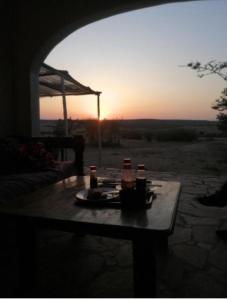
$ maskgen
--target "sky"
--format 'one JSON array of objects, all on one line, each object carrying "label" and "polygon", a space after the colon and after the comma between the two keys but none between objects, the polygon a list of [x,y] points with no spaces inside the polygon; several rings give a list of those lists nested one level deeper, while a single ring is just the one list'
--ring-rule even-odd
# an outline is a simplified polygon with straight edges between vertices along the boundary
[{"label": "sky", "polygon": [[[183,66],[192,61],[198,61],[205,63],[214,59],[218,61],[227,61],[227,0],[205,0],[190,2],[166,4],[133,11],[121,14],[92,23],[76,31],[68,36],[52,50],[44,62],[55,68],[68,71],[75,79],[97,91],[102,91],[101,98],[101,118],[114,119],[136,119],[141,118],[164,119],[186,119],[215,120],[217,112],[210,107],[218,97],[226,84],[224,80],[214,75],[198,79],[196,72]],[[68,116],[74,119],[93,118],[97,116],[96,98],[93,94],[88,96],[73,96],[67,97]],[[40,111],[41,119],[54,119],[63,118],[62,98],[40,98]]]}]

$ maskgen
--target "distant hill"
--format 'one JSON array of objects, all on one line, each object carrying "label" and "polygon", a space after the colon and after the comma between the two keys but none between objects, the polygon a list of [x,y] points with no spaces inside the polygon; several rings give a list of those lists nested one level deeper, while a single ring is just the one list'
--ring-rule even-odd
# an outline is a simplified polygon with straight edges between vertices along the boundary
[{"label": "distant hill", "polygon": [[208,127],[206,126],[212,127],[216,127],[217,122],[216,121],[198,120],[175,120],[147,119],[134,119],[132,120],[121,120],[117,121],[120,125],[124,126],[128,126],[138,128],[138,127],[142,128],[159,129],[167,128],[182,127],[199,127],[203,126]]},{"label": "distant hill", "polygon": [[[123,120],[105,120],[108,122],[116,122],[122,130],[135,130],[141,132],[141,131],[152,132],[157,130],[176,129],[182,128],[187,129],[192,129],[198,131],[196,132],[201,132],[214,134],[219,132],[217,128],[217,121],[199,120],[175,120],[147,119],[127,119]],[[52,132],[56,124],[57,120],[41,120],[40,122],[41,128],[41,132]],[[87,122],[91,122],[91,120],[74,120],[79,124],[86,124]]]}]

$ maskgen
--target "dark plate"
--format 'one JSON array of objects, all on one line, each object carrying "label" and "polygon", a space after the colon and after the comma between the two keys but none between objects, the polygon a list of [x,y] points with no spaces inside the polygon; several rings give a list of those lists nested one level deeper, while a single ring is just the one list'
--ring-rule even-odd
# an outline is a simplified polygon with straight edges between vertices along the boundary
[{"label": "dark plate", "polygon": [[119,198],[119,191],[116,190],[116,189],[108,187],[101,187],[94,190],[101,192],[99,193],[102,193],[102,197],[98,198],[88,198],[88,193],[90,189],[84,189],[80,191],[76,194],[76,199],[80,202],[93,203],[97,203],[110,202],[115,200]]}]

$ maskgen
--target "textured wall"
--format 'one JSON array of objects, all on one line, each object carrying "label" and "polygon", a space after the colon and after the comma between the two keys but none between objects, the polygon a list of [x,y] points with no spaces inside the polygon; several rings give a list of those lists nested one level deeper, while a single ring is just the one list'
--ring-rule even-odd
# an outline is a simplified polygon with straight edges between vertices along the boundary
[{"label": "textured wall", "polygon": [[12,49],[12,37],[10,29],[11,16],[10,9],[1,2],[0,5],[0,15],[3,11],[5,16],[0,18],[0,35],[1,39],[0,46],[0,137],[3,136],[8,135],[13,132],[14,119],[13,114],[13,106],[12,102],[13,98],[12,66],[13,68],[12,57],[13,56]]}]

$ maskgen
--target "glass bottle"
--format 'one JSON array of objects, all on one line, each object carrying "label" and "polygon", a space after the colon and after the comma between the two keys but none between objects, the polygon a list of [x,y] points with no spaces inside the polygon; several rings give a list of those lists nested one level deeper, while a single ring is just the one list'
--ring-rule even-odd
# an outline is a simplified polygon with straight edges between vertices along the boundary
[{"label": "glass bottle", "polygon": [[143,192],[146,191],[146,179],[145,168],[144,164],[141,164],[137,166],[136,177],[136,190],[139,191]]},{"label": "glass bottle", "polygon": [[135,178],[134,173],[132,169],[131,159],[127,158],[125,160],[124,158],[122,172],[121,185],[122,189],[133,189],[135,185]]},{"label": "glass bottle", "polygon": [[97,188],[98,185],[96,171],[96,166],[90,166],[90,188]]}]

